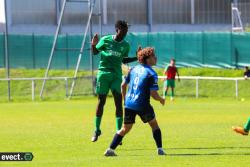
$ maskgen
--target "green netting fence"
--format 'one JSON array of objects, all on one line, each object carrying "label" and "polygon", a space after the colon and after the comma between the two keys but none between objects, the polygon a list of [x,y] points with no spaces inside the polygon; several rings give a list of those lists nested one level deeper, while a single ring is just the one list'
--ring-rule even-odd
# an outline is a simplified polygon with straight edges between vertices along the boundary
[{"label": "green netting fence", "polygon": [[[215,32],[165,32],[163,33],[129,33],[126,38],[131,45],[130,55],[133,57],[139,44],[143,47],[151,46],[155,47],[158,58],[158,67],[163,67],[168,64],[168,63],[171,58],[175,58],[179,67],[204,67],[227,68],[233,68],[243,66],[250,65],[250,33]],[[53,36],[37,35],[33,34],[29,35],[17,35],[11,34],[8,36],[9,42],[9,58],[10,68],[46,68],[51,49],[53,42]],[[54,69],[74,69],[76,65],[77,59],[79,52],[70,50],[66,51],[57,51],[55,53],[51,68]],[[57,48],[80,48],[83,36],[79,35],[60,35],[58,39]],[[80,69],[84,69],[88,70],[91,69],[90,64],[90,59],[89,46],[87,43],[85,49],[80,67]],[[0,68],[5,68],[4,34],[0,34]],[[99,56],[94,56],[94,69],[97,69],[99,60]]]}]

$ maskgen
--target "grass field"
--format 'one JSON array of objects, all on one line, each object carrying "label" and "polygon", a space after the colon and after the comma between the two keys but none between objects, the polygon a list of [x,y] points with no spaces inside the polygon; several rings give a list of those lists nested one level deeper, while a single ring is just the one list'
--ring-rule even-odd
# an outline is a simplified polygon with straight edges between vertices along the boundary
[{"label": "grass field", "polygon": [[167,102],[164,107],[153,101],[158,121],[162,131],[164,149],[166,150],[167,156],[160,157],[156,155],[156,149],[149,126],[143,124],[138,118],[133,129],[125,138],[122,146],[118,147],[117,151],[118,157],[103,157],[104,150],[108,147],[115,132],[114,106],[113,99],[109,98],[106,105],[102,126],[103,133],[97,143],[89,142],[93,131],[93,120],[96,102],[96,98],[85,98],[80,101],[41,102],[11,103],[0,103],[0,120],[1,124],[0,137],[0,152],[32,152],[35,156],[32,162],[0,162],[0,167],[5,166],[42,167],[46,166],[53,167],[75,166],[79,167],[96,166],[117,166],[121,167],[144,166],[177,166],[181,167],[185,166],[212,167],[245,167],[249,166],[250,160],[250,136],[241,136],[233,133],[231,129],[231,125],[242,125],[246,121],[250,114],[250,101],[247,100],[243,101],[207,98],[209,99],[181,99],[177,98],[175,102]]}]

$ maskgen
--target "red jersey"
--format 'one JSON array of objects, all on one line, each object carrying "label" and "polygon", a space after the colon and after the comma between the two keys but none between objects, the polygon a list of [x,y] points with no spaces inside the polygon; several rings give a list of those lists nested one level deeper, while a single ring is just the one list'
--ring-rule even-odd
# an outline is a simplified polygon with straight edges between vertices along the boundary
[{"label": "red jersey", "polygon": [[167,79],[175,79],[176,74],[177,72],[177,68],[174,66],[168,66],[167,70],[165,72],[166,77],[167,75]]}]

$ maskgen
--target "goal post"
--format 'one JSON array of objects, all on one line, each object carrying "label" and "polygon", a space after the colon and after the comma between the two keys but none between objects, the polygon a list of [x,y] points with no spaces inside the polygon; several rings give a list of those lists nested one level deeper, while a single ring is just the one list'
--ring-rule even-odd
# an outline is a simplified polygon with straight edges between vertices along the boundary
[{"label": "goal post", "polygon": [[244,32],[243,24],[242,21],[241,17],[241,13],[238,8],[237,5],[236,6],[233,2],[232,5],[232,10],[231,8],[232,12],[232,31],[235,32]]}]

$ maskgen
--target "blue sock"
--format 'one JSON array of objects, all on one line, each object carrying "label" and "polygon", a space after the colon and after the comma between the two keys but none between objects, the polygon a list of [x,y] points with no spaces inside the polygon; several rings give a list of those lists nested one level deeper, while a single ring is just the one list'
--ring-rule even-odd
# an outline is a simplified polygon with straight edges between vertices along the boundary
[{"label": "blue sock", "polygon": [[110,143],[110,148],[114,150],[114,148],[115,150],[118,145],[119,145],[123,138],[124,137],[116,133],[111,144]]},{"label": "blue sock", "polygon": [[162,143],[161,130],[159,129],[157,129],[153,131],[153,135],[155,142],[157,146],[157,148],[161,148],[162,147]]}]

